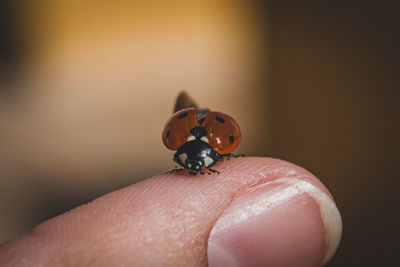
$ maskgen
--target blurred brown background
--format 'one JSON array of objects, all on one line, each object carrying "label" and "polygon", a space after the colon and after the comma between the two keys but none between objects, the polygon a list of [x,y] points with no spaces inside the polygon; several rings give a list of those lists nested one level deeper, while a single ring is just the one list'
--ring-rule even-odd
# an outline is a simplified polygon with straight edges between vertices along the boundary
[{"label": "blurred brown background", "polygon": [[244,139],[237,152],[253,155],[279,157],[301,165],[316,174],[333,193],[343,217],[344,230],[342,242],[336,255],[327,266],[382,266],[392,264],[397,260],[399,207],[397,152],[400,148],[398,73],[399,21],[395,4],[383,3],[323,1],[130,1],[17,1],[1,1],[0,9],[0,242],[26,232],[38,223],[101,195],[173,167],[172,154],[162,144],[161,131],[172,110],[177,92],[186,89],[201,105],[230,114],[240,123]]}]

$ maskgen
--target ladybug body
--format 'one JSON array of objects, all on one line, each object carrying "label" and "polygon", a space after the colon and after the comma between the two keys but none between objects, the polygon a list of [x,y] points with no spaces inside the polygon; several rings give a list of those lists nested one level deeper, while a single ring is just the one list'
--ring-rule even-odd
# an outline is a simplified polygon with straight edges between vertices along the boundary
[{"label": "ladybug body", "polygon": [[183,167],[175,170],[186,170],[193,175],[199,173],[203,174],[213,172],[220,173],[211,168],[215,163],[222,159],[228,158],[233,156],[232,151],[237,147],[240,142],[241,138],[240,128],[233,118],[223,113],[211,111],[207,109],[186,108],[178,111],[173,115],[166,125],[162,135],[164,144],[171,150],[176,150],[173,160]]}]

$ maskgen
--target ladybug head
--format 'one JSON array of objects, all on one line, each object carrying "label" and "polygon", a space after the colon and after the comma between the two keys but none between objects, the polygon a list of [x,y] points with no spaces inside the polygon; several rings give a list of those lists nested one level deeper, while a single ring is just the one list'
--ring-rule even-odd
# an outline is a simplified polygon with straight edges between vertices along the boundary
[{"label": "ladybug head", "polygon": [[202,171],[204,167],[203,160],[197,159],[188,159],[186,160],[185,169],[187,169],[189,173],[193,175],[197,174],[197,172]]}]

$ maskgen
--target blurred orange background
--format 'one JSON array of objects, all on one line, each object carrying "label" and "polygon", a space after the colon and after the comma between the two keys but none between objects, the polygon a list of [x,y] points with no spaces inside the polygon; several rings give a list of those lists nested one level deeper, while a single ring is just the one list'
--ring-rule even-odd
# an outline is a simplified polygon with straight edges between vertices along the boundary
[{"label": "blurred orange background", "polygon": [[382,4],[308,1],[303,2],[214,1],[55,1],[41,0],[33,1],[3,1],[0,5],[0,215],[0,242],[27,232],[35,225],[103,194],[173,168],[172,155],[162,144],[161,132],[172,111],[175,98],[180,91],[185,90],[202,106],[229,114],[239,122],[244,136],[237,152],[252,155],[279,157],[303,166],[316,174],[333,193],[343,217],[344,233],[341,246],[329,266],[380,265],[390,264],[395,258],[398,236],[396,206],[399,202],[397,155],[400,132],[398,113],[398,76],[396,54],[399,44],[395,37],[399,25],[395,7]]}]

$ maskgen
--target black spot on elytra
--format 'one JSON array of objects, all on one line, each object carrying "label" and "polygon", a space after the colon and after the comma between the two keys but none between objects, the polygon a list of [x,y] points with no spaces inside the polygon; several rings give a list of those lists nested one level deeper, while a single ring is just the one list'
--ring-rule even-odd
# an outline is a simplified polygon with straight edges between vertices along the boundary
[{"label": "black spot on elytra", "polygon": [[235,142],[234,141],[234,138],[231,134],[229,137],[230,144],[231,143]]},{"label": "black spot on elytra", "polygon": [[225,119],[219,116],[216,116],[215,119],[221,123],[224,123],[225,121]]},{"label": "black spot on elytra", "polygon": [[178,119],[182,119],[186,117],[187,116],[187,112],[185,112],[181,114],[176,118]]},{"label": "black spot on elytra", "polygon": [[170,134],[170,130],[167,130],[166,135],[167,139],[168,138]]}]

